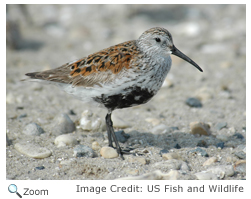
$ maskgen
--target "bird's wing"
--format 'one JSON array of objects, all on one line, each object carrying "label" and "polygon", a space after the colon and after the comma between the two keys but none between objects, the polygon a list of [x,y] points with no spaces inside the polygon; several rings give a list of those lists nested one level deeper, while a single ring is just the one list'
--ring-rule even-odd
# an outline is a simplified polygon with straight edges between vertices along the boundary
[{"label": "bird's wing", "polygon": [[78,86],[91,87],[95,85],[99,85],[108,83],[114,80],[122,70],[126,70],[133,66],[130,63],[136,54],[140,53],[139,52],[135,44],[135,41],[129,41],[121,44],[116,45],[100,51],[83,58],[76,61],[71,62],[54,69],[41,72],[27,73],[26,75],[30,77],[30,79],[37,79],[66,84],[70,84],[73,86]]}]

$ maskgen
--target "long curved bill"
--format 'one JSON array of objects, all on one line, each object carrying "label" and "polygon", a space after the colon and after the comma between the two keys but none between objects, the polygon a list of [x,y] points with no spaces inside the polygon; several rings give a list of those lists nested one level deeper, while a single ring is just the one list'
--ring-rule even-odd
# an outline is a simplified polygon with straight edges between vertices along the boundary
[{"label": "long curved bill", "polygon": [[200,71],[203,72],[203,71],[195,62],[180,51],[173,45],[172,54],[177,56],[193,65],[194,66]]}]

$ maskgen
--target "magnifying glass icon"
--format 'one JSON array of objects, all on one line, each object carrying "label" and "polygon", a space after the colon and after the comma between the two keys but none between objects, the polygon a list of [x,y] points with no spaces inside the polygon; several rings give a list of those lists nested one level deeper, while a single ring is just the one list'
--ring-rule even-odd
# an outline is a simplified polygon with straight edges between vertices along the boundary
[{"label": "magnifying glass icon", "polygon": [[12,193],[16,193],[21,199],[22,197],[17,191],[17,186],[14,184],[10,184],[8,188],[9,192]]}]

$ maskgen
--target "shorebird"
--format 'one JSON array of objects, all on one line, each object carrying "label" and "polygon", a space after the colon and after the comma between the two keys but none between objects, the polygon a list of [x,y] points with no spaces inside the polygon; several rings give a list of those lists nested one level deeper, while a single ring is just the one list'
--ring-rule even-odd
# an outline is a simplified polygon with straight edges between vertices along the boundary
[{"label": "shorebird", "polygon": [[[109,146],[115,148],[123,160],[124,151],[122,151],[114,132],[113,125],[111,118],[112,111],[116,109],[121,109],[143,104],[149,101],[160,89],[171,67],[172,61],[170,55],[175,55],[195,66],[199,71],[203,72],[201,68],[192,60],[175,47],[171,34],[165,29],[160,27],[156,27],[145,31],[138,39],[125,42],[110,47],[85,57],[65,64],[57,68],[40,72],[27,73],[30,79],[43,82],[49,82],[58,86],[64,91],[85,102],[93,102],[107,109],[106,122],[109,144]],[[115,147],[113,146],[112,137],[115,143]]]}]

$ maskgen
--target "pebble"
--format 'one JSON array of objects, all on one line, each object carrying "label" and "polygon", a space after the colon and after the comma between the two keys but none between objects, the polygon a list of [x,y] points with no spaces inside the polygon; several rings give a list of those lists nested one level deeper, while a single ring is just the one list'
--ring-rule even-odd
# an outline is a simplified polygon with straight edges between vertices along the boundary
[{"label": "pebble", "polygon": [[43,166],[39,166],[34,168],[36,169],[34,170],[42,170],[46,168]]},{"label": "pebble", "polygon": [[73,155],[76,157],[84,157],[93,158],[94,156],[94,152],[90,147],[83,145],[78,145],[73,149],[74,153]]},{"label": "pebble", "polygon": [[147,118],[144,120],[150,123],[154,126],[159,125],[161,121],[159,119],[155,118]]},{"label": "pebble", "polygon": [[44,130],[37,124],[35,123],[31,123],[26,126],[25,127],[22,132],[23,132],[23,134],[27,135],[38,136],[42,134],[43,132],[44,134]]},{"label": "pebble", "polygon": [[179,144],[175,144],[174,147],[174,148],[179,149],[181,149],[181,146]]},{"label": "pebble", "polygon": [[224,142],[220,142],[216,144],[216,147],[222,149],[224,148]]},{"label": "pebble", "polygon": [[76,130],[75,124],[73,122],[69,117],[67,114],[61,114],[55,118],[55,126],[53,130],[53,134],[55,135],[59,135],[64,134],[71,133]]},{"label": "pebble", "polygon": [[139,174],[139,170],[137,169],[131,169],[128,168],[124,169],[124,172],[128,173],[127,174],[135,176]]},{"label": "pebble", "polygon": [[244,136],[243,135],[239,133],[236,133],[232,136],[235,137],[238,139],[244,139]]},{"label": "pebble", "polygon": [[159,153],[162,157],[163,155],[164,154],[170,152],[166,149],[162,149],[162,151],[161,149]]},{"label": "pebble", "polygon": [[27,117],[27,114],[25,113],[20,115],[16,118],[20,120],[21,119]]},{"label": "pebble", "polygon": [[239,152],[235,152],[235,154],[238,158],[242,159],[246,159],[246,153],[242,151],[237,151]]},{"label": "pebble", "polygon": [[197,121],[195,122],[191,122],[190,125],[190,130],[191,128],[190,133],[193,134],[205,135],[207,136],[211,134],[210,130],[210,126],[208,124],[201,122],[197,122]]},{"label": "pebble", "polygon": [[8,93],[7,92],[6,99],[6,103],[9,104],[14,104],[15,102],[15,97],[12,93],[12,92]]},{"label": "pebble", "polygon": [[11,140],[9,139],[7,133],[6,136],[6,146],[10,146],[11,144]]},{"label": "pebble", "polygon": [[82,114],[80,121],[80,128],[81,128],[86,131],[101,131],[106,130],[106,128],[105,121],[95,114],[94,114],[89,110],[85,110]]},{"label": "pebble", "polygon": [[207,145],[206,141],[202,140],[199,140],[197,144],[198,147],[207,147]]},{"label": "pebble", "polygon": [[202,107],[202,104],[199,99],[195,98],[189,98],[185,101],[188,106],[197,108]]},{"label": "pebble", "polygon": [[122,143],[125,143],[130,137],[130,135],[125,133],[123,130],[121,130],[116,132],[115,133],[115,134],[117,138],[118,141]]},{"label": "pebble", "polygon": [[180,174],[179,173],[178,171],[174,170],[172,170],[167,173],[163,173],[159,170],[154,170],[156,171],[139,176],[134,176],[119,178],[115,180],[176,180],[178,179]]},{"label": "pebble", "polygon": [[180,160],[178,159],[182,159],[181,158],[178,153],[166,153],[162,155],[162,158],[165,160],[176,159]]},{"label": "pebble", "polygon": [[195,96],[200,100],[205,101],[213,98],[214,95],[213,94],[214,92],[212,88],[207,87],[203,87],[199,89],[195,92]]},{"label": "pebble", "polygon": [[167,78],[166,78],[162,86],[163,87],[165,87],[170,88],[174,86],[173,82],[171,81],[173,80],[171,80]]},{"label": "pebble", "polygon": [[110,147],[102,147],[100,151],[101,156],[108,159],[114,158],[118,157],[118,153],[117,152],[114,148]]},{"label": "pebble", "polygon": [[187,153],[191,153],[200,155],[205,157],[209,157],[209,156],[206,151],[200,148],[195,148],[197,149],[191,150]]},{"label": "pebble", "polygon": [[38,159],[42,159],[48,157],[53,153],[48,149],[32,143],[16,143],[14,146],[15,149],[21,153],[29,157]]},{"label": "pebble", "polygon": [[217,158],[216,157],[212,157],[208,159],[203,163],[203,166],[207,166],[212,164],[216,162],[217,160]]},{"label": "pebble", "polygon": [[111,118],[113,122],[113,127],[119,128],[122,129],[126,128],[131,127],[131,124],[130,124],[119,116],[120,115],[116,115],[119,113],[115,114],[117,113],[113,114],[112,114]]},{"label": "pebble", "polygon": [[97,141],[94,141],[92,144],[92,149],[95,150],[100,150],[101,148],[101,147]]},{"label": "pebble", "polygon": [[235,162],[234,166],[234,170],[239,173],[246,173],[246,160],[237,160],[239,161]]},{"label": "pebble", "polygon": [[77,145],[78,143],[78,142],[73,136],[68,134],[63,134],[65,135],[60,135],[56,137],[54,142],[57,147],[72,146]]},{"label": "pebble", "polygon": [[215,166],[208,169],[207,171],[212,172],[212,173],[217,175],[217,177],[220,177],[218,178],[223,179],[225,177],[230,177],[234,175],[234,167],[231,165],[222,165],[218,166]]},{"label": "pebble", "polygon": [[218,179],[216,174],[211,173],[213,172],[201,171],[203,172],[199,172],[195,174],[194,174],[197,178],[199,180],[217,180]]},{"label": "pebble", "polygon": [[152,129],[152,133],[155,134],[160,134],[171,133],[173,131],[172,128],[167,126],[163,124],[161,124],[156,126]]},{"label": "pebble", "polygon": [[221,122],[217,123],[215,127],[218,132],[220,130],[227,127],[227,122]]}]

